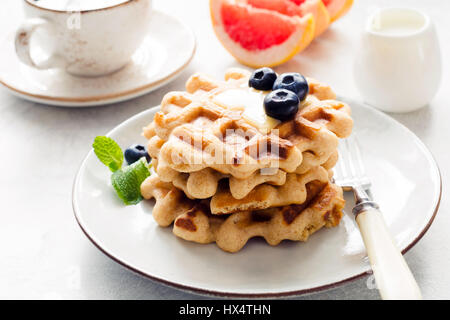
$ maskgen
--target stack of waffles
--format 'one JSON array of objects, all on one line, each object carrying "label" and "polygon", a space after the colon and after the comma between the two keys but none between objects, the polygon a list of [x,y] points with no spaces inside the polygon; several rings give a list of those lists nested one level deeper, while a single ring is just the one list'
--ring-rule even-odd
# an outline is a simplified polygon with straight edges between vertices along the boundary
[{"label": "stack of waffles", "polygon": [[353,122],[350,116],[350,108],[344,103],[335,100],[335,94],[329,87],[313,79],[308,79],[309,93],[292,120],[282,122],[264,115],[263,100],[266,93],[248,87],[249,72],[239,69],[231,69],[226,72],[224,81],[219,81],[203,74],[196,74],[190,77],[186,84],[186,91],[167,93],[161,104],[161,109],[143,132],[148,141],[148,150],[155,173],[142,183],[141,192],[144,198],[157,200],[152,213],[158,225],[165,227],[173,225],[174,234],[183,239],[200,243],[216,242],[221,249],[230,252],[237,252],[253,237],[262,237],[271,245],[277,245],[283,240],[306,241],[311,234],[323,227],[332,227],[339,224],[344,204],[341,188],[332,183],[332,168],[336,164],[338,139],[347,137],[351,132]]}]

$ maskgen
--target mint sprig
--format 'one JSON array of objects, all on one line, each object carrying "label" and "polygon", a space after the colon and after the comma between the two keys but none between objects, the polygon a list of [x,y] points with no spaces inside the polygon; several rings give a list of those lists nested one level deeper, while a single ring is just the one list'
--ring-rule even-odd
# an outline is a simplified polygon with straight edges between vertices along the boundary
[{"label": "mint sprig", "polygon": [[111,171],[114,172],[120,169],[123,163],[124,158],[123,153],[119,145],[112,139],[108,137],[104,136],[97,136],[94,141],[93,145],[94,151],[100,161],[107,166],[108,166]]},{"label": "mint sprig", "polygon": [[118,195],[123,201],[127,205],[134,205],[138,203],[142,200],[140,189],[142,183],[150,174],[145,156],[136,162],[128,166],[123,169],[115,171],[111,177],[111,182],[116,191]]},{"label": "mint sprig", "polygon": [[142,199],[140,188],[142,183],[150,174],[150,166],[147,162],[146,158],[144,157],[132,164],[121,169],[124,157],[120,146],[111,138],[103,136],[99,136],[95,138],[93,145],[94,151],[100,161],[106,165],[113,173],[111,176],[111,183],[120,199],[127,205],[134,205],[139,203]]}]

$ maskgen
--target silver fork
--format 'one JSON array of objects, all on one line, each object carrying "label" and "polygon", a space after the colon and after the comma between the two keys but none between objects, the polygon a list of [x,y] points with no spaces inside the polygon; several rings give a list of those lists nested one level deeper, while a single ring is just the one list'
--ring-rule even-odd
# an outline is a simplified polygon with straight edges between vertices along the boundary
[{"label": "silver fork", "polygon": [[394,242],[385,223],[377,203],[371,200],[369,196],[366,192],[371,187],[370,179],[366,176],[364,166],[356,137],[353,135],[342,141],[339,146],[339,160],[335,170],[335,182],[342,187],[346,191],[352,190],[355,198],[355,205],[352,211],[354,215],[363,239],[376,281],[377,286],[383,299],[421,299],[421,292],[406,262]]}]

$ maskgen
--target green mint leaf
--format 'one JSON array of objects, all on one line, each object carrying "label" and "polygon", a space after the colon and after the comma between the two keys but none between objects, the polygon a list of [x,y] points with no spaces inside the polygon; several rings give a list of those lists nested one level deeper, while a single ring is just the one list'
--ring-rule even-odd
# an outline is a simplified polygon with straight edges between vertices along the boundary
[{"label": "green mint leaf", "polygon": [[128,166],[123,169],[118,170],[113,173],[111,177],[111,182],[118,195],[123,201],[127,205],[134,205],[139,203],[142,199],[140,188],[143,181],[150,175],[150,172],[145,156],[138,161]]},{"label": "green mint leaf", "polygon": [[123,163],[124,158],[123,153],[119,145],[112,139],[108,137],[104,136],[97,136],[94,141],[93,145],[94,151],[100,161],[104,164],[109,167],[112,172],[114,172],[120,169]]}]

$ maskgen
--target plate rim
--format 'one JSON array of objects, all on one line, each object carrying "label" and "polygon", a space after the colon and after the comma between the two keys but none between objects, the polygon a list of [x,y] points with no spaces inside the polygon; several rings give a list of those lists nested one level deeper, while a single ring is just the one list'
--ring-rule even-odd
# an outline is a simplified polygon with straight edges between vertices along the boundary
[{"label": "plate rim", "polygon": [[[187,285],[160,278],[141,271],[116,257],[105,249],[89,234],[88,229],[83,223],[78,211],[77,205],[75,199],[75,194],[81,174],[81,170],[93,150],[91,149],[84,158],[81,163],[74,179],[72,191],[72,206],[74,215],[77,223],[83,232],[93,245],[109,258],[128,269],[139,275],[161,284],[187,292],[213,297],[234,298],[284,298],[300,296],[329,290],[362,278],[367,275],[370,268],[360,273],[332,283],[305,289],[277,292],[255,293],[240,293],[206,289]],[[434,156],[425,144],[421,141],[419,137],[407,127],[387,114],[372,107],[361,101],[354,100],[354,99],[338,95],[338,99],[351,103],[362,105],[395,122],[412,135],[421,148],[427,152],[432,163],[434,164],[439,182],[439,194],[436,201],[433,213],[426,225],[417,236],[401,251],[402,256],[418,243],[429,229],[433,222],[439,209],[442,195],[442,175]],[[140,112],[120,123],[108,132],[105,136],[109,136],[112,132],[137,118],[160,107],[155,106]]]},{"label": "plate rim", "polygon": [[[197,48],[197,39],[192,29],[185,23],[176,17],[159,10],[153,10],[153,14],[162,15],[174,20],[186,30],[188,31],[192,39],[192,49],[188,59],[171,73],[165,77],[155,82],[148,83],[135,88],[124,91],[96,96],[78,97],[73,97],[49,96],[41,94],[33,94],[14,87],[7,83],[4,79],[0,78],[0,83],[7,91],[16,96],[33,102],[64,107],[93,107],[102,105],[115,103],[135,98],[157,89],[163,86],[178,76],[190,63],[194,58]],[[6,41],[4,38],[2,41]]]}]

